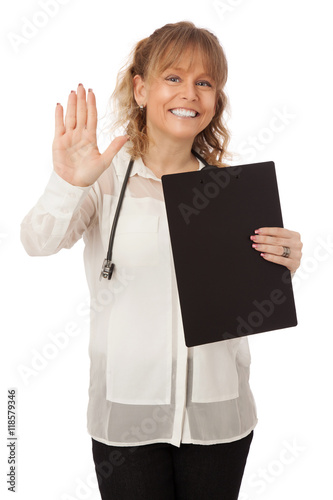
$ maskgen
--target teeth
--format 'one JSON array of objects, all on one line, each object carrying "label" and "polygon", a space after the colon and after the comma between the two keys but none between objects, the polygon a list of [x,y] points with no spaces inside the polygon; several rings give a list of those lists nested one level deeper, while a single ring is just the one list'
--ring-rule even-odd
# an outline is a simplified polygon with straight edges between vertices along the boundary
[{"label": "teeth", "polygon": [[171,111],[174,115],[182,117],[194,117],[198,114],[194,111],[182,109],[181,108],[179,109],[172,109]]}]

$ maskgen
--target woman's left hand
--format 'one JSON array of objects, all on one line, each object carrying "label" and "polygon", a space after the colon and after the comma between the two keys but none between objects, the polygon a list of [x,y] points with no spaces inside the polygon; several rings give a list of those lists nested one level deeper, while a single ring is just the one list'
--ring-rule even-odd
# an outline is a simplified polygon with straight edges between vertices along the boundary
[{"label": "woman's left hand", "polygon": [[[293,273],[297,270],[300,265],[303,245],[299,233],[282,228],[276,227],[263,227],[254,231],[256,234],[250,237],[253,243],[252,246],[256,251],[260,252],[261,256],[266,260],[285,266]],[[285,248],[290,248],[290,253],[288,257],[283,257]]]}]

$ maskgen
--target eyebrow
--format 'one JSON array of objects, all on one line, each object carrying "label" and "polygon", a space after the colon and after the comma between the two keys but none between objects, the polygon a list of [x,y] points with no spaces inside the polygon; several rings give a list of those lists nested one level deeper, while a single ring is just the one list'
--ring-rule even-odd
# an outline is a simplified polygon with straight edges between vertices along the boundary
[{"label": "eyebrow", "polygon": [[[168,67],[162,72],[170,71],[183,72],[188,71],[184,68]],[[208,73],[202,73],[197,77],[200,78],[207,77],[213,79],[214,79],[213,76]]]}]

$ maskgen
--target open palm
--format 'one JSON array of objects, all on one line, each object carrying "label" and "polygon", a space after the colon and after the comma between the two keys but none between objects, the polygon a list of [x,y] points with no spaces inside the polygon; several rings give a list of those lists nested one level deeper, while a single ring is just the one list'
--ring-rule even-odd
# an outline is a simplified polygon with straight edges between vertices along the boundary
[{"label": "open palm", "polygon": [[59,103],[56,107],[55,116],[55,134],[52,148],[54,169],[57,174],[72,185],[81,186],[91,186],[98,178],[109,166],[113,158],[129,138],[126,136],[121,136],[114,139],[108,147],[105,152],[101,154],[97,146],[96,132],[97,124],[97,117],[96,100],[93,92],[90,88],[87,94],[82,84],[78,84],[77,93],[73,91],[69,94],[66,114],[64,123],[63,116],[63,108]]}]

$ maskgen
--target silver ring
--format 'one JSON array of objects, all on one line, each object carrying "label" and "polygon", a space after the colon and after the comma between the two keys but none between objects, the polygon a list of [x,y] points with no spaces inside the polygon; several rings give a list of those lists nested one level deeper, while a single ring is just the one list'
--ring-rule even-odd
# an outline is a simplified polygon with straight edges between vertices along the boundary
[{"label": "silver ring", "polygon": [[283,247],[283,252],[282,257],[288,258],[290,255],[290,248],[288,247]]}]

